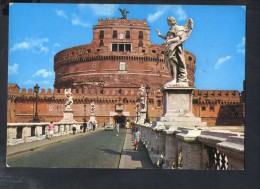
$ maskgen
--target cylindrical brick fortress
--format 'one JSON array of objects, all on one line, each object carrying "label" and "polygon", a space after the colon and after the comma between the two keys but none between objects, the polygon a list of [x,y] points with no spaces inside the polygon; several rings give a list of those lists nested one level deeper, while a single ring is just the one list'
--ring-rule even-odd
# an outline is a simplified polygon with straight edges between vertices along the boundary
[{"label": "cylindrical brick fortress", "polygon": [[[93,26],[93,39],[90,44],[78,46],[63,50],[56,54],[54,58],[54,62],[55,80],[54,87],[58,89],[65,88],[77,88],[88,85],[95,82],[102,83],[103,87],[118,86],[118,87],[127,86],[137,87],[143,85],[149,85],[154,90],[160,89],[165,83],[171,80],[170,75],[164,65],[164,46],[152,44],[150,41],[150,28],[145,20],[111,19],[101,20],[100,18],[97,25]],[[190,86],[194,86],[194,78],[196,58],[192,53],[185,51],[185,57],[187,68],[189,84]]]}]

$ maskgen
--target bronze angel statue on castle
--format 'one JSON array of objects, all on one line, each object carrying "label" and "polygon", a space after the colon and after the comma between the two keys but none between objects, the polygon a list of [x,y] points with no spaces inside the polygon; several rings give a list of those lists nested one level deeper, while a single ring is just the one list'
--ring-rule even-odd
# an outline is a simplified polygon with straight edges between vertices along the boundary
[{"label": "bronze angel statue on castle", "polygon": [[190,17],[187,21],[185,25],[181,26],[177,25],[177,23],[174,17],[167,17],[167,22],[170,27],[169,31],[167,32],[166,36],[163,36],[157,28],[156,31],[158,35],[158,36],[164,39],[164,43],[165,47],[164,56],[165,64],[172,78],[172,80],[164,85],[166,87],[170,87],[174,86],[181,87],[189,87],[188,83],[186,66],[185,62],[184,51],[182,44],[184,41],[188,39],[192,31],[193,27],[194,24],[192,19]]},{"label": "bronze angel statue on castle", "polygon": [[121,19],[127,19],[127,13],[131,13],[125,10],[127,9],[123,9],[119,8],[120,11],[122,15]]}]

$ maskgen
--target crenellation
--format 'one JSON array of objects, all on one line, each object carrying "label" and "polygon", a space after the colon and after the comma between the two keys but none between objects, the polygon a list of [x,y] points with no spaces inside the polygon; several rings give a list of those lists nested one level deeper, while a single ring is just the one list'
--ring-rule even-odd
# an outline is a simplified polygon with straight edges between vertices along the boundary
[{"label": "crenellation", "polygon": [[33,94],[33,90],[30,88],[29,88],[27,93],[28,95],[32,95]]},{"label": "crenellation", "polygon": [[45,94],[45,90],[46,89],[42,88],[41,87],[40,94],[44,95]]},{"label": "crenellation", "polygon": [[47,92],[48,95],[52,94],[52,90],[49,88],[48,87]]},{"label": "crenellation", "polygon": [[21,94],[24,95],[26,94],[26,89],[24,88],[22,88]]}]

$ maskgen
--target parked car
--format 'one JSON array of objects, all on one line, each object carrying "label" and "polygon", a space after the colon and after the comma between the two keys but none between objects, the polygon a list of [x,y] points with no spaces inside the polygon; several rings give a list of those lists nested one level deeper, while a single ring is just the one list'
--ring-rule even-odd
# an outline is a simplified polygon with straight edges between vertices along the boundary
[{"label": "parked car", "polygon": [[106,130],[113,130],[114,129],[113,124],[106,124],[104,128],[106,132]]}]

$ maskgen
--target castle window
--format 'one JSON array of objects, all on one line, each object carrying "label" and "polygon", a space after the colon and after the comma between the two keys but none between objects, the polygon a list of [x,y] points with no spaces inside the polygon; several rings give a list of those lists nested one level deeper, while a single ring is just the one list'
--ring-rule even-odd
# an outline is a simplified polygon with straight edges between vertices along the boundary
[{"label": "castle window", "polygon": [[141,41],[139,41],[138,45],[139,47],[143,47],[143,42]]},{"label": "castle window", "polygon": [[104,39],[104,31],[102,30],[100,30],[100,34],[99,39]]},{"label": "castle window", "polygon": [[130,52],[131,52],[131,44],[125,44],[125,51]]},{"label": "castle window", "polygon": [[115,51],[113,52],[117,51],[117,44],[112,44],[112,51]]},{"label": "castle window", "polygon": [[188,60],[191,61],[192,59],[191,55],[190,57],[189,55]]},{"label": "castle window", "polygon": [[214,112],[214,106],[210,106],[210,111],[213,112]]},{"label": "castle window", "polygon": [[139,39],[143,39],[143,31],[139,31]]},{"label": "castle window", "polygon": [[118,92],[119,95],[123,94],[122,93],[122,89],[119,89]]},{"label": "castle window", "polygon": [[113,30],[113,39],[116,39],[117,37],[117,30]]},{"label": "castle window", "polygon": [[130,31],[126,31],[126,39],[130,39]]},{"label": "castle window", "polygon": [[100,40],[99,46],[103,46],[104,44],[103,40]]},{"label": "castle window", "polygon": [[156,53],[156,50],[152,50],[153,53]]},{"label": "castle window", "polygon": [[117,51],[122,52],[131,52],[131,44],[127,44],[121,43],[122,44],[118,43],[114,43],[113,45],[112,43],[112,51],[115,52],[119,52]]},{"label": "castle window", "polygon": [[206,106],[202,106],[201,109],[202,111],[206,111]]},{"label": "castle window", "polygon": [[161,107],[161,100],[157,100],[157,107]]},{"label": "castle window", "polygon": [[161,51],[161,54],[164,54],[164,51]]},{"label": "castle window", "polygon": [[119,44],[119,51],[122,51],[123,53],[124,49],[124,44]]}]

